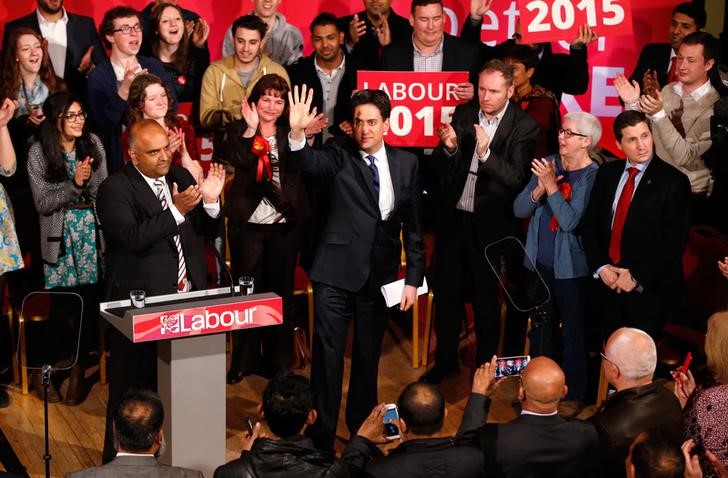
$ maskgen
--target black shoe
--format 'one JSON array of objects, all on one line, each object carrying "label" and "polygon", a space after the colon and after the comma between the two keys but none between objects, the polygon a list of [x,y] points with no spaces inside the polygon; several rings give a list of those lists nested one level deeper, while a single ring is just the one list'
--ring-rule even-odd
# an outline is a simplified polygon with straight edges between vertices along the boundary
[{"label": "black shoe", "polygon": [[5,408],[9,406],[10,402],[9,394],[8,393],[4,386],[0,386],[0,408]]},{"label": "black shoe", "polygon": [[450,368],[442,368],[435,365],[434,367],[420,376],[419,381],[434,384],[439,384],[446,378],[452,377],[457,375],[459,370],[458,367]]},{"label": "black shoe", "polygon": [[75,406],[81,404],[86,398],[89,392],[85,378],[85,370],[82,365],[76,364],[71,370],[68,388],[66,392],[65,403],[70,406]]}]

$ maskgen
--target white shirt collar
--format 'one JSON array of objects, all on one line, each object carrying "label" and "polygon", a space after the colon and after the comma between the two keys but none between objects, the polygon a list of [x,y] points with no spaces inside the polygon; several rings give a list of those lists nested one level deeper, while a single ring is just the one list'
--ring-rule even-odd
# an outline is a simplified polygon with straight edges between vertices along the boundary
[{"label": "white shirt collar", "polygon": [[526,410],[521,410],[521,415],[545,416],[554,416],[558,414],[558,410],[548,413],[539,413]]},{"label": "white shirt collar", "polygon": [[[500,123],[506,111],[509,106],[510,100],[507,100],[505,105],[502,109],[491,121],[495,121],[496,127]],[[484,113],[481,108],[478,115],[480,122],[485,124],[488,121]]]},{"label": "white shirt collar", "polygon": [[158,179],[162,180],[165,186],[165,189],[167,189],[165,176],[162,176],[158,178],[152,178],[147,176],[143,173],[139,169],[136,165],[135,167],[140,174],[144,179],[150,187],[156,194],[156,187],[153,183]]},{"label": "white shirt collar", "polygon": [[420,49],[417,46],[414,40],[414,35],[413,33],[412,41],[414,49],[414,51],[418,54],[422,56],[434,56],[439,54],[442,53],[444,42],[444,32],[443,34],[440,41],[438,45],[433,52],[429,55],[424,55]]},{"label": "white shirt collar", "polygon": [[[371,155],[379,162],[386,161],[387,156],[386,155],[386,151],[384,142],[382,142],[381,148]],[[370,155],[363,150],[359,150],[359,153],[364,161],[369,165],[369,161],[366,157]]]},{"label": "white shirt collar", "polygon": [[152,457],[156,458],[154,454],[152,454],[130,453],[126,452],[118,451],[116,455],[117,457],[122,456],[128,456],[147,457]]},{"label": "white shirt collar", "polygon": [[57,23],[67,24],[68,20],[68,18],[67,11],[62,7],[63,14],[61,18],[56,22],[48,22],[41,14],[38,9],[36,9],[36,13],[39,25],[53,25]]},{"label": "white shirt collar", "polygon": [[[708,78],[705,83],[698,88],[689,94],[695,101],[701,100],[700,99],[709,92],[711,88],[711,84]],[[682,83],[678,81],[673,86],[675,92],[681,97],[683,97],[683,87]]]}]

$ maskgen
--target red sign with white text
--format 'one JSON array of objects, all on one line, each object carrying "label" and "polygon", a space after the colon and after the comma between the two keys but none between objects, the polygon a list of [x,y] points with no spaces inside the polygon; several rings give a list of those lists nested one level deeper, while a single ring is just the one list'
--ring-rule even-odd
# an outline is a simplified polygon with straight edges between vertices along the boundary
[{"label": "red sign with white text", "polygon": [[182,309],[153,313],[134,315],[133,320],[133,342],[137,343],[211,334],[243,329],[283,324],[282,301],[281,297],[271,297],[266,299],[242,301],[237,303],[232,303]]},{"label": "red sign with white text", "polygon": [[631,35],[633,31],[631,9],[631,0],[518,0],[522,40],[529,44],[578,38],[578,27],[587,24],[594,28],[600,36],[608,37],[618,35]]},{"label": "red sign with white text", "polygon": [[468,72],[435,72],[429,73],[417,72],[358,71],[357,89],[382,89],[390,98],[393,107],[390,116],[390,128],[386,138],[388,144],[399,147],[421,147],[434,148],[440,141],[435,131],[441,123],[450,123],[455,107],[465,101],[458,98],[455,91],[459,83],[469,82]]}]

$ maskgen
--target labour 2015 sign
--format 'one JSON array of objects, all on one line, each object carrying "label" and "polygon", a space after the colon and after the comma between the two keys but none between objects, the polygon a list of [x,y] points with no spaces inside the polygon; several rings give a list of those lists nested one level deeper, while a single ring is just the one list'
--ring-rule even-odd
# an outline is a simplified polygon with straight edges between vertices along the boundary
[{"label": "labour 2015 sign", "polygon": [[529,44],[562,40],[571,41],[578,36],[578,27],[587,24],[594,28],[598,35],[602,37],[607,37],[615,35],[632,35],[631,0],[518,0],[522,38],[523,42]]},{"label": "labour 2015 sign", "polygon": [[441,123],[450,123],[455,106],[465,101],[458,98],[455,92],[457,85],[469,81],[467,72],[437,72],[431,73],[411,72],[359,71],[357,84],[359,89],[382,89],[390,98],[393,107],[390,116],[390,128],[385,140],[389,145],[403,147],[419,147],[434,148],[440,141],[435,131]]}]

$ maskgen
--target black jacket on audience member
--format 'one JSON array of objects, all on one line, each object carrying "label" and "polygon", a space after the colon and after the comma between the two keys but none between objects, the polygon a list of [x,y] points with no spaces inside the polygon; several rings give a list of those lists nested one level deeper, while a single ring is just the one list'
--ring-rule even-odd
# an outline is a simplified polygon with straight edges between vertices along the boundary
[{"label": "black jacket on audience member", "polygon": [[[377,70],[381,69],[381,47],[373,25],[369,19],[365,10],[357,13],[359,21],[364,20],[366,27],[366,32],[355,46],[350,53],[355,63],[355,68],[365,70]],[[388,24],[391,34],[392,43],[400,42],[410,40],[413,31],[408,19],[399,15],[391,8],[388,18]],[[348,42],[349,40],[349,25],[354,15],[349,15],[338,19],[338,26],[340,31],[344,32]],[[345,44],[341,48],[347,48]]]},{"label": "black jacket on audience member", "polygon": [[358,436],[352,438],[340,459],[336,459],[333,452],[322,451],[315,448],[311,439],[300,435],[296,435],[282,440],[273,440],[266,438],[257,438],[250,451],[243,451],[239,458],[217,468],[214,473],[214,478],[256,478],[260,477],[273,478],[332,478],[358,476],[369,453],[365,440]]},{"label": "black jacket on audience member", "polygon": [[454,437],[407,440],[389,453],[385,458],[373,444],[373,454],[378,457],[366,467],[367,475],[377,478],[427,477],[432,478],[465,478],[481,476],[484,466],[483,453],[475,446],[474,438],[479,427],[486,423],[491,400],[480,394],[471,394],[465,409],[460,427]]},{"label": "black jacket on audience member", "polygon": [[[344,136],[343,132],[338,125],[343,121],[352,119],[351,102],[352,91],[356,88],[356,67],[351,56],[345,54],[345,65],[344,74],[336,94],[336,105],[334,111],[334,122],[327,127],[333,136]],[[323,88],[315,68],[315,54],[297,60],[294,64],[285,67],[291,82],[291,87],[305,85],[314,89],[314,94],[312,106],[317,108],[317,113],[323,113]],[[321,134],[316,138],[317,144],[321,145]]]},{"label": "black jacket on audience member", "polygon": [[589,420],[596,426],[598,437],[598,447],[600,462],[600,476],[612,478],[625,477],[625,460],[632,442],[637,435],[652,428],[657,428],[674,438],[675,443],[681,443],[681,419],[682,411],[675,395],[663,386],[664,381],[660,380],[649,384],[616,392],[603,403],[602,408]]}]

